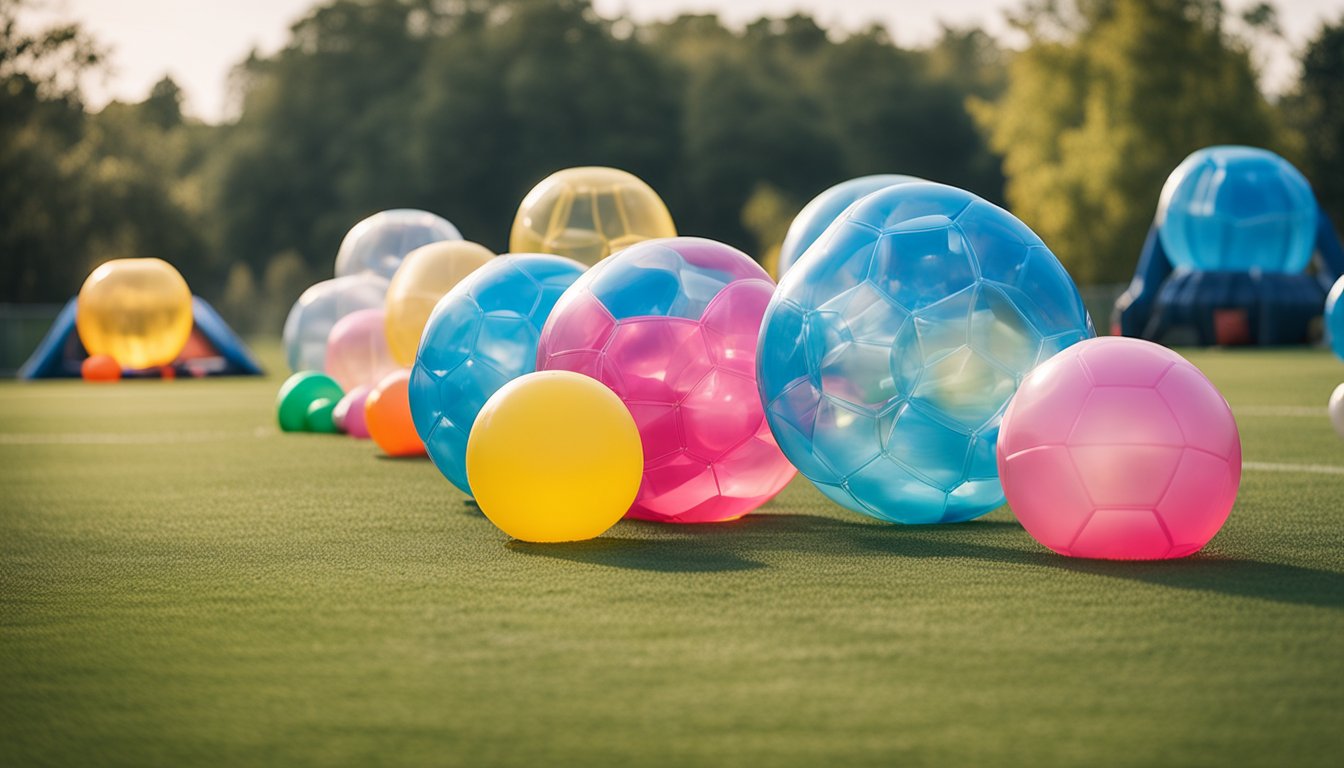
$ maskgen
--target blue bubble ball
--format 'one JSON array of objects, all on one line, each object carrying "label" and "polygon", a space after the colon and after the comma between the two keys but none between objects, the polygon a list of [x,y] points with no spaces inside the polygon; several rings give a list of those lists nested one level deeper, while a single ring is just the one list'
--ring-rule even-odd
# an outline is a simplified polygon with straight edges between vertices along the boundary
[{"label": "blue bubble ball", "polygon": [[1293,165],[1275,153],[1259,148],[1239,146],[1215,146],[1196,151],[1184,160],[1169,177],[1162,190],[1157,217],[1159,238],[1174,268],[1204,271],[1251,271],[1297,274],[1305,269],[1313,252],[1317,222],[1317,204],[1308,181]]},{"label": "blue bubble ball", "polygon": [[568,258],[539,254],[509,254],[496,257],[464,278],[437,303],[422,334],[409,382],[409,399],[414,425],[436,467],[458,488],[470,495],[465,463],[467,440],[477,415],[491,395],[512,379],[536,370],[537,347],[541,329],[559,297],[585,270],[584,265]]},{"label": "blue bubble ball", "polygon": [[1327,338],[1331,348],[1339,358],[1344,359],[1344,276],[1341,276],[1334,284],[1327,296],[1324,313]]},{"label": "blue bubble ball", "polygon": [[830,187],[811,200],[792,221],[780,250],[777,273],[781,277],[787,272],[822,233],[847,207],[862,197],[885,187],[922,180],[912,176],[893,174],[879,174],[854,178]]},{"label": "blue bubble ball", "polygon": [[906,523],[958,522],[980,516],[1004,502],[994,453],[1002,414],[1025,374],[1065,347],[1095,335],[1076,286],[1055,256],[1032,231],[1010,213],[962,189],[922,181],[886,188],[862,198],[838,218],[780,283],[764,316],[758,351],[758,381],[770,428],[787,457],[821,492],[844,507],[887,521]]}]

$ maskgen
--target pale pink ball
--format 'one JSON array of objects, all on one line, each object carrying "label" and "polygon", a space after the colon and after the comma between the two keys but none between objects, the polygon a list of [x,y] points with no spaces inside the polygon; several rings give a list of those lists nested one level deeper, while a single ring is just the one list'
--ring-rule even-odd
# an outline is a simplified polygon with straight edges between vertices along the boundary
[{"label": "pale pink ball", "polygon": [[367,385],[360,385],[346,393],[333,409],[333,421],[338,429],[353,437],[360,439],[369,439],[369,434],[365,414],[365,402],[373,388]]},{"label": "pale pink ball", "polygon": [[997,450],[998,465],[1008,503],[1026,530],[1040,543],[1061,554],[1088,558],[1145,560],[1182,557],[1200,550],[1222,527],[1235,501],[1241,474],[1241,448],[1237,426],[1227,402],[1200,370],[1175,352],[1156,344],[1131,338],[1111,337],[1080,341],[1039,366],[1024,379],[1002,419]]},{"label": "pale pink ball", "polygon": [[365,309],[348,314],[335,323],[328,337],[324,367],[326,372],[347,392],[358,386],[375,384],[384,376],[399,368],[390,351],[385,332],[385,311],[381,309]]}]

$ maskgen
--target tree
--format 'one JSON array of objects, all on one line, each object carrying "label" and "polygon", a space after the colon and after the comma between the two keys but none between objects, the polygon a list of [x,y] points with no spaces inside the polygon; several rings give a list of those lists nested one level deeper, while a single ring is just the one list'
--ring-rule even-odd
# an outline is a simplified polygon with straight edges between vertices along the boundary
[{"label": "tree", "polygon": [[1294,127],[1302,135],[1304,171],[1312,183],[1319,200],[1337,227],[1344,228],[1344,16],[1339,21],[1322,27],[1303,52],[1301,78],[1286,107]]},{"label": "tree", "polygon": [[59,301],[69,296],[68,287],[81,278],[84,233],[76,224],[85,199],[81,192],[80,168],[66,158],[83,133],[85,118],[78,80],[101,63],[101,52],[77,25],[61,25],[29,33],[19,30],[17,14],[22,4],[16,0],[0,0],[0,270],[6,277],[0,284],[0,301]]},{"label": "tree", "polygon": [[1029,4],[1015,22],[1032,42],[1010,65],[1008,90],[998,103],[980,102],[974,111],[1004,160],[1007,199],[1014,211],[1040,234],[1080,282],[1121,281],[1130,276],[1165,178],[1190,151],[1212,144],[1247,144],[1278,148],[1282,137],[1274,113],[1259,90],[1247,43],[1226,30],[1223,6],[1216,0],[1074,0]]}]

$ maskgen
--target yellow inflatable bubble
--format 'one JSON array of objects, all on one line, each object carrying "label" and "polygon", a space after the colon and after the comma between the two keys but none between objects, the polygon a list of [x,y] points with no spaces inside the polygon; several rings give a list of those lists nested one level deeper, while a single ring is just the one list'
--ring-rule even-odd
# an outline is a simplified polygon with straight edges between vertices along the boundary
[{"label": "yellow inflatable bubble", "polygon": [[489,398],[473,424],[467,444],[466,467],[469,483],[484,514],[507,535],[528,542],[556,542],[586,540],[602,534],[622,517],[634,500],[642,479],[643,455],[638,428],[623,402],[609,388],[594,379],[568,371],[549,371],[526,374],[508,383]]},{"label": "yellow inflatable bubble", "polygon": [[678,235],[665,203],[650,186],[630,173],[609,167],[578,167],[558,171],[542,181],[525,197],[515,217],[510,238],[510,252],[538,252],[565,256],[590,265],[618,250],[640,241]]},{"label": "yellow inflatable bubble", "polygon": [[425,324],[438,300],[466,276],[496,255],[488,249],[470,241],[458,240],[433,243],[420,247],[408,254],[393,276],[386,296],[386,334],[393,358],[402,366],[412,366]]},{"label": "yellow inflatable bubble", "polygon": [[171,364],[188,341],[193,327],[192,295],[185,280],[173,266],[157,258],[116,259],[103,264],[93,271],[83,285],[77,298],[76,327],[81,341],[90,355],[108,354],[126,369],[143,369]]}]

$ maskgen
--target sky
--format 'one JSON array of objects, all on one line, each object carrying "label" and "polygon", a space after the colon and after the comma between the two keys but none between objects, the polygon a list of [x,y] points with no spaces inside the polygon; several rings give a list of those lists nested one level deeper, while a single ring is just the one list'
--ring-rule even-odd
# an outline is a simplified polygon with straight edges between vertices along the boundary
[{"label": "sky", "polygon": [[[186,112],[213,123],[228,115],[227,79],[230,69],[255,49],[268,54],[284,46],[290,26],[316,4],[316,0],[33,0],[35,7],[21,14],[21,22],[31,27],[55,20],[77,20],[111,51],[109,74],[88,82],[89,105],[96,108],[113,99],[137,101],[145,97],[153,83],[169,73],[187,93]],[[1021,0],[593,0],[598,13],[609,16],[625,14],[640,22],[670,18],[682,13],[715,13],[735,27],[764,15],[786,16],[796,11],[808,12],[827,28],[856,29],[877,21],[885,26],[899,45],[916,46],[935,40],[943,23],[955,26],[978,25],[998,35],[1007,30],[1002,11],[1021,5]],[[1259,52],[1267,89],[1280,92],[1293,81],[1296,71],[1293,55],[1324,21],[1344,18],[1344,0],[1276,0],[1287,43]],[[1229,8],[1240,9],[1254,0],[1227,0]]]}]

